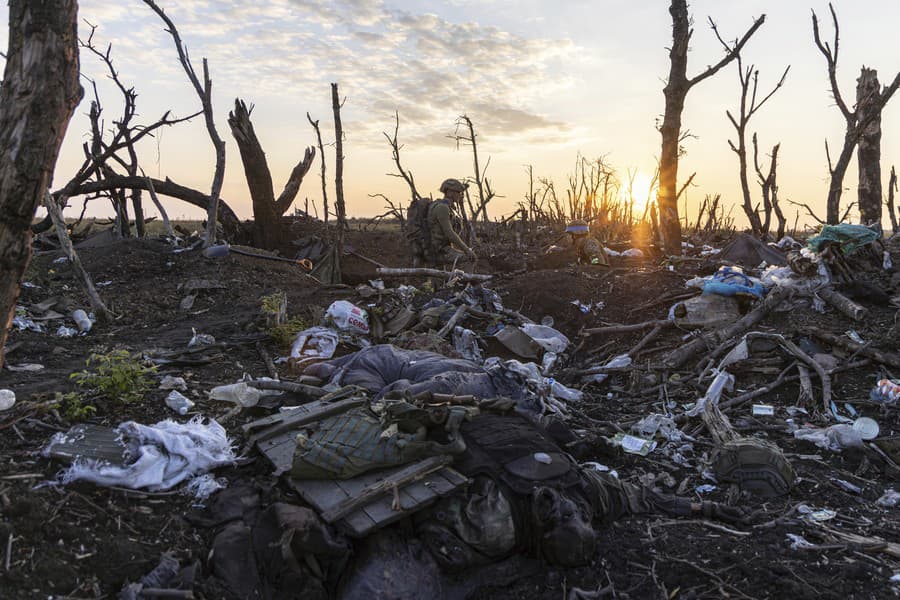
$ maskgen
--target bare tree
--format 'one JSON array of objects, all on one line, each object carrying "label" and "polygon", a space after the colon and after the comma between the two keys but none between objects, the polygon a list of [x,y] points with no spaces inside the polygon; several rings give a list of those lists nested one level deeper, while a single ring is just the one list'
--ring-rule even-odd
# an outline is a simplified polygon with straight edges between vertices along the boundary
[{"label": "bare tree", "polygon": [[470,207],[472,222],[476,222],[480,218],[485,224],[488,220],[487,205],[493,198],[497,197],[491,186],[491,182],[485,177],[490,163],[490,158],[482,169],[478,155],[476,137],[473,121],[466,115],[461,115],[458,119],[456,125],[456,132],[450,137],[456,140],[458,148],[460,143],[471,145],[473,154],[474,172],[474,181],[478,194],[478,204],[477,208]]},{"label": "bare tree", "polygon": [[[866,130],[877,118],[880,141],[880,115],[883,108],[900,85],[900,72],[889,86],[880,91],[876,78],[874,87],[868,82],[863,82],[866,90],[858,98],[855,110],[851,111],[843,99],[837,81],[836,70],[839,51],[839,25],[833,6],[829,3],[834,30],[833,46],[827,42],[821,42],[817,17],[812,11],[812,23],[815,44],[825,58],[833,97],[845,120],[846,126],[843,146],[836,162],[833,165],[826,139],[826,154],[830,176],[830,181],[826,207],[826,223],[831,224],[841,223],[840,210],[840,202],[843,189],[843,180],[855,147]],[[877,185],[869,180],[865,183],[867,190],[865,198],[866,207],[860,206],[863,221],[868,221],[877,217],[880,223],[881,210],[880,167]],[[878,187],[877,206],[871,206],[871,194],[875,193],[869,189]],[[880,149],[877,158],[880,160]]]},{"label": "bare tree", "polygon": [[[728,139],[729,147],[739,158],[739,173],[743,202],[742,207],[749,221],[754,236],[763,237],[768,234],[768,225],[771,213],[771,205],[764,200],[765,225],[759,213],[759,206],[754,206],[751,197],[748,175],[748,163],[746,139],[747,125],[752,117],[783,85],[790,68],[787,66],[778,82],[769,93],[757,101],[759,71],[751,64],[744,70],[742,58],[739,54],[735,59],[741,88],[740,105],[737,119],[729,109],[725,113],[737,132],[737,144]],[[731,48],[720,36],[717,28],[712,25],[717,37],[727,52]]]},{"label": "bare tree", "polygon": [[327,230],[329,214],[326,179],[326,168],[325,157],[321,134],[319,126],[319,120],[313,120],[307,111],[307,118],[309,122],[314,129],[316,134],[320,158],[321,170],[321,180],[323,207],[323,220]]},{"label": "bare tree", "polygon": [[888,196],[886,200],[887,205],[892,227],[892,232],[896,234],[899,230],[897,216],[895,210],[895,193],[898,188],[897,177],[894,166],[892,166],[888,185]]},{"label": "bare tree", "polygon": [[778,197],[777,176],[777,155],[781,144],[776,144],[772,150],[768,174],[764,173],[759,161],[757,136],[755,132],[752,138],[755,170],[757,175],[757,180],[761,188],[763,200],[763,208],[766,220],[762,223],[762,232],[769,233],[771,213],[774,212],[778,223],[776,239],[780,239],[785,235],[786,219],[781,209]]},{"label": "bare tree", "polygon": [[219,198],[224,179],[225,159],[225,144],[216,130],[213,113],[212,102],[212,86],[206,58],[202,58],[203,80],[202,86],[176,28],[173,22],[157,4],[154,0],[143,0],[166,24],[168,33],[172,36],[180,61],[186,73],[200,100],[208,133],[216,153],[216,164],[209,196],[209,204],[207,208],[207,228],[205,246],[215,244]]},{"label": "bare tree", "polygon": [[[395,111],[395,125],[394,132],[392,136],[385,132],[383,134],[391,147],[393,160],[397,169],[398,173],[388,173],[389,176],[402,178],[410,189],[411,201],[416,201],[421,197],[416,188],[413,176],[411,172],[403,167],[400,160],[400,151],[403,146],[398,142],[399,122],[399,113]],[[389,205],[393,208],[393,204],[388,201]]]},{"label": "bare tree", "polygon": [[344,232],[347,227],[346,218],[346,210],[343,187],[343,135],[340,111],[342,103],[340,102],[337,83],[331,83],[332,105],[334,117],[336,162],[335,167],[335,191],[336,197],[335,204],[338,227],[337,246],[337,256],[341,257],[343,250],[343,242]]},{"label": "bare tree", "polygon": [[295,165],[283,190],[277,199],[275,198],[273,180],[262,146],[256,134],[250,117],[254,106],[248,107],[242,99],[235,99],[235,109],[229,113],[228,122],[239,149],[251,197],[254,219],[253,240],[256,247],[276,250],[284,244],[284,229],[280,220],[295,199],[304,178],[310,168],[315,157],[315,147],[307,147],[303,158]]},{"label": "bare tree", "polygon": [[3,363],[3,352],[23,276],[31,257],[31,224],[37,207],[47,192],[60,148],[70,119],[83,94],[78,78],[79,68],[77,40],[77,0],[9,0],[9,41],[3,83],[0,87],[0,368]]},{"label": "bare tree", "polygon": [[678,213],[677,192],[679,148],[682,132],[682,114],[687,94],[692,87],[713,75],[737,57],[745,44],[765,20],[765,15],[759,16],[739,40],[729,46],[724,57],[718,62],[692,78],[687,77],[687,55],[693,30],[690,23],[686,0],[672,0],[669,10],[673,23],[673,42],[669,52],[670,60],[669,77],[663,91],[665,98],[665,110],[660,130],[662,141],[660,159],[660,188],[658,198],[660,228],[665,250],[670,255],[681,255],[681,226]]}]

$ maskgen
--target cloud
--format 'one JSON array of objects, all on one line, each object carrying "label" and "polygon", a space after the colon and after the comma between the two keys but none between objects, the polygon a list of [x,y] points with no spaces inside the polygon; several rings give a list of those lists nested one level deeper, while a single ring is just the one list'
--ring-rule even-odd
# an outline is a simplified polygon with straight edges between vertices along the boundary
[{"label": "cloud", "polygon": [[[207,56],[216,88],[261,100],[266,95],[328,99],[328,83],[336,80],[349,100],[345,109],[367,117],[347,120],[362,128],[353,135],[359,142],[382,144],[381,130],[392,126],[394,111],[399,111],[402,123],[442,134],[424,133],[419,137],[431,144],[442,138],[457,116],[466,112],[494,136],[510,136],[543,130],[565,131],[565,124],[547,119],[533,108],[537,101],[574,84],[558,74],[557,61],[574,58],[579,54],[572,40],[517,35],[492,25],[466,21],[458,22],[438,14],[399,9],[382,0],[270,0],[251,9],[237,0],[158,0],[175,23],[197,69],[201,58]],[[103,0],[82,0],[82,15],[99,24],[98,36],[113,43],[113,56],[123,73],[139,78],[151,71],[151,84],[179,90],[186,84],[169,35],[149,8],[124,10]]]}]

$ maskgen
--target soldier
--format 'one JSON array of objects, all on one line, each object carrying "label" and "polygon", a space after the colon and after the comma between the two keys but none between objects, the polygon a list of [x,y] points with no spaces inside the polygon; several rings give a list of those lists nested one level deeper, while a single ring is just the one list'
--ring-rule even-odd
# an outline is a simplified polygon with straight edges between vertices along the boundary
[{"label": "soldier", "polygon": [[427,218],[427,225],[430,237],[431,248],[437,264],[442,265],[450,265],[464,257],[474,260],[476,256],[473,250],[469,248],[452,227],[451,214],[454,203],[461,202],[467,185],[455,179],[447,179],[440,185],[440,192],[444,194],[443,198],[432,202],[428,209]]},{"label": "soldier", "polygon": [[579,263],[583,263],[595,265],[609,266],[607,256],[602,244],[595,238],[589,235],[589,227],[586,221],[578,219],[570,222],[566,228],[566,233],[570,234],[571,240]]}]

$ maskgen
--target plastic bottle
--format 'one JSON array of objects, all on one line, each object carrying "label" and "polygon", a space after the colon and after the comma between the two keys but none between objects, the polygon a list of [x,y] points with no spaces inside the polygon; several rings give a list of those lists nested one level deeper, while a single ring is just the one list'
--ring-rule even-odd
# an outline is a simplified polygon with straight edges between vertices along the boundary
[{"label": "plastic bottle", "polygon": [[176,412],[181,415],[185,415],[195,404],[177,390],[172,390],[166,398],[165,402],[167,406]]},{"label": "plastic bottle", "polygon": [[81,332],[86,332],[90,331],[93,323],[84,310],[78,309],[73,311],[71,315],[76,324]]}]

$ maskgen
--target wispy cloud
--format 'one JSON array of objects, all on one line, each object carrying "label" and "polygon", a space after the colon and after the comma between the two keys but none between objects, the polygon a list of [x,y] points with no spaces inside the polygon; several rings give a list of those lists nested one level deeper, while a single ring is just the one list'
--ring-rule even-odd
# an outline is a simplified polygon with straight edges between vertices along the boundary
[{"label": "wispy cloud", "polygon": [[[381,145],[380,131],[389,126],[397,110],[405,123],[441,134],[422,133],[419,142],[432,143],[451,129],[456,116],[466,113],[484,123],[491,135],[506,136],[546,129],[563,130],[567,125],[536,112],[534,101],[570,84],[553,67],[557,61],[576,55],[576,47],[570,40],[516,35],[494,26],[396,8],[381,0],[272,0],[251,8],[237,0],[158,0],[179,29],[195,63],[207,56],[218,89],[227,89],[252,101],[268,94],[305,98],[318,89],[318,96],[327,97],[328,82],[337,81],[350,100],[348,124],[363,128],[354,133],[356,143]],[[113,44],[114,57],[125,73],[155,73],[151,84],[179,89],[185,85],[167,33],[149,9],[141,16],[142,6],[125,9],[102,0],[82,0],[82,15],[100,26],[98,37]],[[353,112],[367,116],[354,121]]]}]

